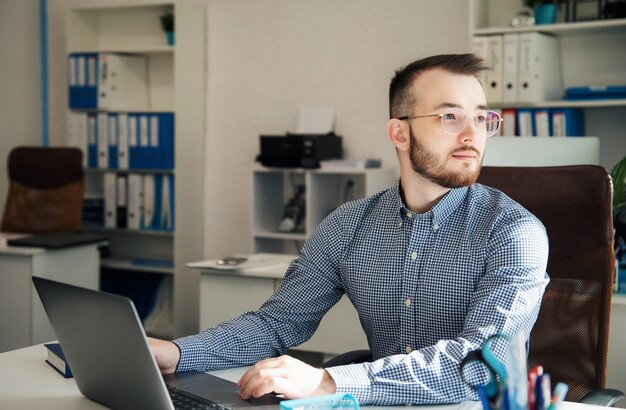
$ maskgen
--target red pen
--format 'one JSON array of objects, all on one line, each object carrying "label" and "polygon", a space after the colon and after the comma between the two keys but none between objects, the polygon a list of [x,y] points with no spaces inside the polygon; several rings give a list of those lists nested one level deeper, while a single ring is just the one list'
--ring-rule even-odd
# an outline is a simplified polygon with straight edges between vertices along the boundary
[{"label": "red pen", "polygon": [[538,376],[543,375],[544,370],[542,366],[539,365],[534,367],[529,371],[528,378],[528,406],[529,410],[541,410],[539,409],[535,409],[536,400],[535,393],[535,387],[536,381]]}]

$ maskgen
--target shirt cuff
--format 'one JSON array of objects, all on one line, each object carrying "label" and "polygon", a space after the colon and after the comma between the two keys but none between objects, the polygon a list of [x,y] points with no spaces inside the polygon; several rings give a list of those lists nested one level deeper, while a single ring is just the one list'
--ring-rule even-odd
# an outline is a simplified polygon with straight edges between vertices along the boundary
[{"label": "shirt cuff", "polygon": [[350,365],[331,367],[325,369],[335,382],[336,388],[336,393],[346,394],[347,393],[353,395],[361,405],[370,403],[372,398],[372,387],[370,378],[365,364],[352,364]]},{"label": "shirt cuff", "polygon": [[180,349],[180,358],[175,372],[180,372],[194,370],[204,371],[206,367],[206,352],[204,344],[198,335],[193,335],[171,341]]}]

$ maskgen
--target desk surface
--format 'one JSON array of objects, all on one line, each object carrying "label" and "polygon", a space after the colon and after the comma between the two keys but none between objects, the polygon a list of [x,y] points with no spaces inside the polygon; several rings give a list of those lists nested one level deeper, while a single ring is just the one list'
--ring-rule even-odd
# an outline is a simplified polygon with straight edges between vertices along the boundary
[{"label": "desk surface", "polygon": [[[33,346],[0,354],[0,409],[7,409],[22,410],[43,408],[52,410],[59,409],[104,409],[105,407],[86,398],[80,394],[73,378],[65,379],[44,362],[47,355],[45,347],[41,345]],[[424,406],[416,406],[424,410],[476,410],[481,408],[476,402],[466,402],[458,405]],[[211,373],[218,376],[235,382],[246,368],[229,369]],[[561,406],[559,410],[599,410],[603,407],[566,402]],[[396,407],[367,407],[380,410],[406,409],[406,405]]]}]

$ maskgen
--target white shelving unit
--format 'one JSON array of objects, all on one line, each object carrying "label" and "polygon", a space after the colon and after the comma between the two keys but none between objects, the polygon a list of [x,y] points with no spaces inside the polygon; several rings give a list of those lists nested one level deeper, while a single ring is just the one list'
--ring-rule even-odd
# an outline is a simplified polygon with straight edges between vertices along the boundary
[{"label": "white shelving unit", "polygon": [[[297,254],[303,243],[322,220],[333,210],[345,202],[371,195],[393,184],[397,178],[396,172],[388,169],[370,169],[354,170],[350,169],[324,170],[315,170],[268,168],[256,168],[252,174],[252,246],[253,252],[286,253]],[[280,232],[279,226],[283,216],[284,206],[301,185],[305,188],[305,213],[304,222],[300,228],[293,232]]]},{"label": "white shelving unit", "polygon": [[[164,281],[173,287],[172,300],[167,301],[171,315],[154,333],[164,337],[177,337],[197,331],[199,312],[198,289],[199,275],[184,266],[187,261],[202,259],[203,253],[202,211],[204,163],[204,117],[206,9],[201,2],[185,0],[156,1],[150,0],[70,0],[67,4],[67,53],[112,53],[142,55],[147,61],[148,104],[110,112],[174,113],[175,122],[174,139],[174,170],[134,169],[130,170],[108,169],[86,169],[87,192],[102,192],[103,172],[150,174],[173,174],[176,181],[193,181],[186,184],[175,183],[174,217],[175,232],[100,228],[109,237],[110,257],[102,261],[102,268],[165,275]],[[168,45],[160,23],[160,17],[166,9],[172,9],[175,17],[175,45]],[[134,258],[173,260],[173,267],[138,265],[131,262]],[[185,232],[184,238],[176,233]]]},{"label": "white shelving unit", "polygon": [[[511,18],[518,12],[524,9],[520,0],[470,0],[469,40],[474,36],[484,36],[510,33],[539,32],[552,34],[558,38],[562,70],[563,88],[578,86],[626,85],[626,53],[621,51],[626,43],[626,19],[603,20],[542,25],[514,28],[509,25]],[[490,102],[491,106],[499,108],[540,107],[550,108],[559,107],[580,108],[584,110],[586,134],[600,137],[601,144],[600,163],[609,169],[626,155],[626,142],[623,136],[623,130],[626,123],[626,99],[612,99],[606,100],[572,101],[550,101],[531,103],[510,103]]]}]

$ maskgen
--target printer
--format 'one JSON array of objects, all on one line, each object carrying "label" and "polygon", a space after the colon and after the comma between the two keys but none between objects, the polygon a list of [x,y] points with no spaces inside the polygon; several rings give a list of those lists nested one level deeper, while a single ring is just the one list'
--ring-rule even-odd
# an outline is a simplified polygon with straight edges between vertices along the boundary
[{"label": "printer", "polygon": [[333,133],[325,134],[292,134],[288,133],[284,136],[260,135],[260,153],[257,157],[257,161],[266,167],[307,168],[319,168],[322,160],[342,158],[342,138]]}]

